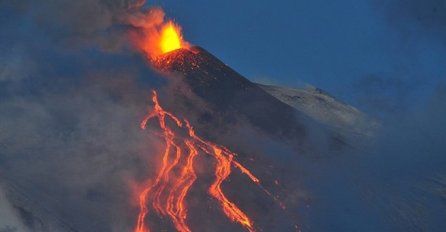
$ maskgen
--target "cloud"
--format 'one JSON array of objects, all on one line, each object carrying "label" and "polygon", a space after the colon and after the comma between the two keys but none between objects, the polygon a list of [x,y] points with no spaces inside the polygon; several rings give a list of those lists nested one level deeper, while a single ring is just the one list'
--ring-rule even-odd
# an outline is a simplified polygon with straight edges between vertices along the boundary
[{"label": "cloud", "polygon": [[[2,24],[0,55],[0,172],[8,193],[2,200],[9,203],[1,204],[0,208],[16,215],[32,231],[71,231],[75,228],[81,231],[129,231],[133,225],[136,206],[132,199],[131,181],[140,183],[155,168],[150,165],[151,151],[156,151],[156,137],[139,129],[139,121],[147,110],[150,97],[150,89],[161,82],[159,77],[150,71],[142,58],[129,53],[123,53],[121,49],[111,53],[98,42],[97,37],[106,41],[115,39],[103,33],[116,25],[114,17],[121,12],[139,8],[124,1],[44,1],[37,3],[29,1],[2,2],[0,11],[11,14]],[[1,225],[0,229],[23,231],[16,224]],[[61,45],[81,38],[81,43],[66,47]],[[125,34],[113,29],[116,34],[115,38],[122,38]],[[96,218],[93,224],[89,218]]]},{"label": "cloud", "polygon": [[353,83],[352,90],[356,97],[357,104],[364,110],[366,110],[375,116],[381,117],[385,116],[394,115],[405,112],[408,108],[412,107],[410,101],[415,89],[417,88],[416,83],[404,79],[397,76],[373,75],[375,74],[362,77]]},{"label": "cloud", "polygon": [[[20,47],[14,46],[7,49],[0,49],[1,53],[0,58],[0,82],[13,81],[17,80],[18,81],[23,79],[29,76],[29,72],[32,68],[33,62],[26,56],[24,51]],[[22,67],[25,63],[28,69],[23,69]]]},{"label": "cloud", "polygon": [[[145,8],[145,0],[81,0],[77,1],[61,0],[45,0],[37,2],[26,0],[20,0],[12,2],[0,2],[5,11],[12,12],[13,17],[28,17],[32,19],[31,22],[21,22],[35,24],[38,28],[38,33],[44,33],[54,44],[66,49],[78,48],[95,45],[108,52],[117,52],[128,47],[127,34],[128,27],[133,27],[134,20],[128,18],[134,18],[138,15],[150,14],[150,8]],[[17,25],[17,21],[12,23]],[[29,31],[30,35],[34,32]]]},{"label": "cloud", "polygon": [[5,193],[3,189],[3,186],[0,186],[0,206],[1,204],[0,211],[0,232],[30,232],[22,222],[22,221],[17,214],[17,212],[6,197]]},{"label": "cloud", "polygon": [[[29,96],[15,95],[0,103],[0,122],[1,170],[10,185],[18,186],[13,193],[13,202],[20,208],[31,209],[30,220],[43,222],[43,228],[54,227],[53,224],[68,226],[84,231],[111,231],[115,227],[128,231],[133,222],[128,217],[128,212],[132,212],[132,202],[129,184],[129,180],[147,175],[152,167],[146,165],[150,160],[151,151],[156,151],[155,138],[149,138],[150,134],[142,133],[138,126],[140,120],[148,107],[145,99],[149,99],[148,91],[137,87],[131,77],[106,75],[94,77],[90,76],[83,86],[67,88],[64,93],[48,92]],[[34,225],[29,224],[34,231],[40,231]],[[90,218],[95,218],[95,223],[90,223]],[[106,80],[107,84],[102,84]]]},{"label": "cloud", "polygon": [[371,0],[374,6],[384,12],[389,23],[399,28],[406,33],[414,30],[423,32],[423,35],[439,39],[441,42],[446,38],[446,6],[442,0]]}]

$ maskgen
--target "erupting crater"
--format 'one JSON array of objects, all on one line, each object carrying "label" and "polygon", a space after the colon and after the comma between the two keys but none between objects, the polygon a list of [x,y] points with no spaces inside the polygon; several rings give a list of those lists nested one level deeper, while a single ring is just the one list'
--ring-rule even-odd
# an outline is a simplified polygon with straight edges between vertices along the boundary
[{"label": "erupting crater", "polygon": [[[151,63],[156,60],[163,55],[174,51],[180,49],[187,49],[190,47],[189,43],[184,40],[182,34],[181,27],[177,24],[172,21],[167,21],[167,22],[159,24],[155,26],[141,26],[139,33],[132,34],[130,35],[133,42],[136,47],[143,52]],[[152,22],[148,25],[157,24]]]}]

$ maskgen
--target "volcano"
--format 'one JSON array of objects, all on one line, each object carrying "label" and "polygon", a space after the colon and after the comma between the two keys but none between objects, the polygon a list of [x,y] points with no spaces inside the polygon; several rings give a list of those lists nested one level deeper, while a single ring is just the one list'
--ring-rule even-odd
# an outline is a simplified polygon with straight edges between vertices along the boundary
[{"label": "volcano", "polygon": [[[126,164],[132,169],[136,187],[130,199],[138,205],[119,206],[133,218],[131,225],[126,218],[120,231],[130,231],[130,227],[134,226],[134,232],[170,231],[190,232],[195,231],[299,231],[296,198],[300,196],[298,182],[288,181],[283,186],[281,181],[295,178],[295,165],[292,170],[276,167],[270,151],[285,150],[295,157],[304,150],[318,151],[309,147],[308,141],[314,125],[319,126],[317,114],[308,110],[301,101],[296,104],[285,100],[296,93],[253,83],[203,48],[192,46],[182,39],[180,27],[171,21],[158,27],[156,33],[147,28],[148,34],[136,40],[136,44],[154,70],[160,73],[169,80],[169,84],[161,88],[160,94],[154,90],[149,112],[141,123],[141,129],[147,129],[148,134],[138,133],[140,137],[149,138],[142,143],[157,143],[146,150],[137,152],[143,157],[132,157],[145,165]],[[7,189],[7,195],[13,195],[13,204],[23,215],[24,219],[31,222],[28,226],[35,231],[111,231],[106,219],[92,226],[83,214],[99,218],[108,206],[98,207],[80,214],[73,210],[64,210],[56,205],[54,212],[48,212],[34,200],[39,198],[37,194],[22,194],[22,186]],[[79,197],[79,201],[101,199],[118,199],[119,195],[93,185],[86,193],[86,197]],[[343,140],[330,133],[326,137],[343,145]],[[114,184],[120,183],[108,173],[103,178]],[[66,183],[61,183],[60,191],[64,191]],[[65,216],[58,216],[62,210],[66,212]],[[131,162],[133,158],[125,157],[125,161]],[[257,144],[267,141],[267,145]],[[139,213],[133,212],[138,207]],[[87,143],[94,147],[95,143]]]},{"label": "volcano", "polygon": [[[383,127],[363,113],[316,87],[303,89],[256,83],[233,69],[208,51],[184,40],[181,27],[174,19],[167,19],[161,7],[152,7],[143,0],[110,1],[100,0],[36,4],[16,0],[19,4],[0,4],[6,16],[0,74],[0,232],[229,232],[386,231],[440,231],[445,228],[446,176],[445,147],[442,139],[446,126],[444,120],[446,113],[441,107],[446,99],[443,88],[430,100],[417,99],[411,102],[413,96],[429,97],[426,85],[420,90],[412,88],[409,70],[395,70],[408,78],[391,75],[393,64],[383,64],[391,73],[357,78],[359,90],[367,90],[362,94],[352,93],[346,95],[360,97],[369,109],[384,117]],[[293,44],[283,44],[282,50],[272,49],[270,56],[264,58],[286,64],[294,60],[278,60],[274,52],[300,57],[313,54],[300,53]],[[187,3],[173,7],[178,11],[185,6],[193,17],[187,25],[199,30],[201,26],[193,19],[203,17],[203,10]],[[287,23],[283,27],[263,29],[277,40],[285,39],[296,27]],[[237,31],[231,30],[223,35],[232,39],[242,39]],[[240,25],[240,28],[262,26],[262,21],[251,20],[255,25]],[[209,22],[207,29],[219,28],[222,24]],[[345,81],[349,78],[333,75],[334,81]],[[255,37],[252,45],[261,42],[262,35]],[[257,49],[277,48],[268,44]],[[260,73],[264,67],[256,67]]]}]

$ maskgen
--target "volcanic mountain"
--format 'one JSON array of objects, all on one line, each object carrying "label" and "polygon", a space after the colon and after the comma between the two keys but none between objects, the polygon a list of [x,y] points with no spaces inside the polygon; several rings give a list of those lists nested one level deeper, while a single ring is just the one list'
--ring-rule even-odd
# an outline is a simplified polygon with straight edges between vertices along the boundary
[{"label": "volcanic mountain", "polygon": [[[400,231],[392,225],[380,227],[381,223],[400,221],[411,231],[427,230],[429,208],[438,201],[424,205],[400,184],[406,182],[425,198],[427,193],[418,189],[434,190],[417,184],[410,174],[418,169],[408,171],[406,159],[411,159],[415,167],[422,166],[431,172],[432,163],[418,163],[410,153],[402,159],[392,159],[394,144],[390,144],[390,157],[386,147],[384,156],[373,156],[380,148],[370,152],[345,139],[342,133],[369,137],[374,126],[365,114],[337,100],[320,89],[294,89],[256,84],[236,72],[206,50],[192,46],[182,39],[181,28],[172,21],[165,22],[163,10],[156,8],[138,12],[127,23],[115,18],[124,25],[118,29],[128,31],[132,45],[154,69],[170,81],[165,85],[140,85],[150,78],[157,78],[143,62],[137,61],[137,68],[122,63],[122,76],[107,70],[118,62],[107,62],[105,71],[102,66],[79,74],[88,77],[85,83],[68,84],[56,81],[48,89],[30,82],[23,92],[14,83],[8,103],[2,103],[2,114],[0,141],[0,231],[67,232],[151,232],[155,231],[206,232],[246,231],[250,232],[325,231]],[[66,66],[55,68],[53,79],[46,79],[47,70],[34,77],[46,78],[43,84],[58,77],[79,75],[72,70],[59,74]],[[440,177],[433,180],[446,186]],[[140,68],[145,72],[132,73]],[[84,68],[92,68],[89,61]],[[36,69],[48,69],[46,65]],[[435,186],[435,192],[443,190]]]}]

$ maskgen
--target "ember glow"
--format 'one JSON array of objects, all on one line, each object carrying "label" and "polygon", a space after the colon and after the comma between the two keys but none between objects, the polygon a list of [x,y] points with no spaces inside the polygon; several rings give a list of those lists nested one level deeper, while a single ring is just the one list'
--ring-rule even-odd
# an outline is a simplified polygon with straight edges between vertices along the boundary
[{"label": "ember glow", "polygon": [[[191,230],[187,223],[188,212],[187,207],[186,198],[190,189],[198,177],[194,169],[194,159],[199,155],[210,155],[216,160],[215,171],[215,180],[208,189],[208,193],[219,203],[221,209],[228,219],[243,226],[247,231],[254,232],[255,230],[253,222],[246,213],[233,202],[227,198],[222,189],[222,184],[231,174],[233,167],[237,168],[240,172],[246,176],[263,190],[270,195],[260,184],[260,180],[256,177],[245,167],[236,160],[237,154],[225,147],[208,141],[198,136],[189,121],[185,119],[181,120],[176,116],[162,108],[158,100],[157,92],[153,91],[152,101],[154,105],[153,111],[148,114],[141,123],[141,128],[145,129],[150,120],[156,118],[160,127],[164,141],[164,149],[160,163],[161,167],[150,185],[145,188],[139,195],[139,204],[140,210],[137,221],[135,232],[149,232],[150,228],[145,221],[151,210],[159,216],[168,216],[178,232],[190,232]],[[176,176],[173,170],[180,170],[180,174]],[[184,131],[183,135],[179,135],[175,131]]]}]

